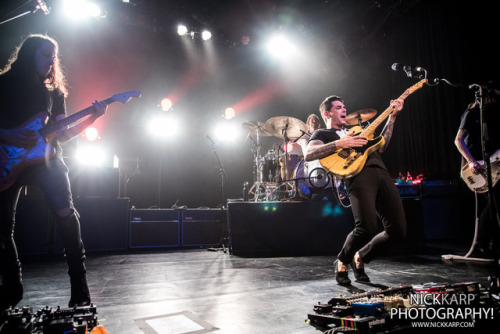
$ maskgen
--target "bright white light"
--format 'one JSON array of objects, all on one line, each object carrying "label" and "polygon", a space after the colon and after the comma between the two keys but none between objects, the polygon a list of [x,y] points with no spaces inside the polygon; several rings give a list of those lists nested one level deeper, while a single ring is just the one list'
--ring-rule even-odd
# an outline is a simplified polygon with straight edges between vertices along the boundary
[{"label": "bright white light", "polygon": [[96,166],[103,166],[105,162],[106,154],[103,148],[99,147],[92,146],[79,147],[76,152],[76,160],[80,163],[85,165]]},{"label": "bright white light", "polygon": [[98,18],[103,16],[101,9],[98,4],[85,0],[65,0],[63,6],[65,14],[69,17],[76,20],[82,19],[88,17]]},{"label": "bright white light", "polygon": [[91,126],[90,126],[85,130],[84,134],[86,138],[90,141],[94,141],[98,139],[99,139],[99,135],[98,131],[95,127]]},{"label": "bright white light", "polygon": [[183,25],[179,25],[177,28],[177,31],[178,35],[183,36],[187,34],[188,32],[188,31],[187,27]]},{"label": "bright white light", "polygon": [[212,35],[210,31],[204,30],[201,34],[202,39],[206,41],[211,39]]},{"label": "bright white light", "polygon": [[170,138],[175,136],[180,133],[180,124],[176,118],[175,115],[170,112],[168,113],[164,113],[158,114],[151,119],[148,124],[148,128],[150,132],[153,136],[164,138]]},{"label": "bright white light", "polygon": [[236,114],[234,109],[230,107],[229,107],[225,109],[224,114],[224,118],[228,120],[229,120],[235,117],[235,113]]},{"label": "bright white light", "polygon": [[277,57],[283,58],[291,55],[297,52],[296,46],[283,36],[281,35],[274,35],[269,41],[267,45],[269,52],[273,55]]},{"label": "bright white light", "polygon": [[241,134],[241,130],[239,124],[231,122],[222,122],[216,126],[213,133],[214,137],[217,142],[232,143],[236,142]]}]

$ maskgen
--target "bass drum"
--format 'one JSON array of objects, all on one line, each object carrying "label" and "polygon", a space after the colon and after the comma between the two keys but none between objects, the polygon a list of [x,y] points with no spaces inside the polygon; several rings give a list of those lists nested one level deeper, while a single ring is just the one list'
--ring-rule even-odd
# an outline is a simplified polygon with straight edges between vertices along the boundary
[{"label": "bass drum", "polygon": [[307,199],[311,199],[312,195],[318,190],[328,187],[332,186],[331,178],[329,174],[323,169],[318,160],[314,161],[309,161],[301,160],[297,166],[294,172],[293,178],[297,180],[298,191],[300,196]]}]

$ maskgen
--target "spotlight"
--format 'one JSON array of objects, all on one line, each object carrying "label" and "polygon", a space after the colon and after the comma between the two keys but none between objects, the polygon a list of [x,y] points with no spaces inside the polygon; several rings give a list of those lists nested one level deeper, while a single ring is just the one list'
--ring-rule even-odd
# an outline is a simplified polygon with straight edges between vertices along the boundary
[{"label": "spotlight", "polygon": [[160,103],[161,108],[163,111],[167,111],[171,109],[173,106],[173,102],[168,98],[163,98]]},{"label": "spotlight", "polygon": [[157,115],[150,120],[148,127],[152,135],[159,137],[166,138],[170,138],[176,135],[180,132],[180,125],[175,117],[170,113],[162,113]]},{"label": "spotlight", "polygon": [[240,136],[241,132],[240,128],[237,124],[233,124],[229,122],[223,122],[219,124],[218,124],[214,130],[213,132],[214,136],[218,142],[229,143],[233,143],[237,142]]},{"label": "spotlight", "polygon": [[89,128],[88,126],[84,133],[85,138],[90,141],[97,141],[95,140],[99,139],[99,134],[97,128],[90,126]]},{"label": "spotlight", "polygon": [[105,16],[98,4],[84,0],[66,0],[64,3],[64,10],[67,16],[76,19],[82,19],[88,17],[97,18],[101,18]]},{"label": "spotlight", "polygon": [[103,166],[105,162],[106,158],[106,153],[104,149],[100,147],[92,146],[87,146],[79,147],[76,152],[76,159],[80,164],[94,166]]},{"label": "spotlight", "polygon": [[204,30],[201,34],[202,39],[205,41],[210,40],[212,36],[211,32],[207,30]]},{"label": "spotlight", "polygon": [[288,40],[288,39],[281,35],[275,35],[268,41],[267,47],[270,53],[275,56],[282,58],[296,53],[296,46]]},{"label": "spotlight", "polygon": [[235,117],[235,110],[233,108],[229,107],[225,109],[223,117],[228,120],[229,120]]},{"label": "spotlight", "polygon": [[182,25],[178,25],[177,30],[178,35],[183,36],[187,34],[188,32],[188,30],[186,26]]}]

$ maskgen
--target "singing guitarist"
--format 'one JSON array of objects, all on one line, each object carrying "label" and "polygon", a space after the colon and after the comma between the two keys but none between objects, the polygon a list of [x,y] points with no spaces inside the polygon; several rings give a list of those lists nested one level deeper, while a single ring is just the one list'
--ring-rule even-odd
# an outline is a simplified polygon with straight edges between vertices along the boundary
[{"label": "singing guitarist", "polygon": [[[71,295],[69,307],[90,305],[90,295],[86,279],[85,252],[81,236],[78,214],[73,206],[72,196],[68,176],[68,169],[62,158],[61,148],[58,142],[68,140],[79,134],[106,111],[106,104],[94,101],[95,112],[77,125],[61,129],[51,141],[56,153],[37,163],[30,164],[18,174],[12,185],[0,192],[0,274],[2,279],[0,284],[0,308],[4,309],[17,304],[23,298],[23,288],[21,274],[21,264],[19,260],[13,234],[16,208],[21,188],[25,185],[33,185],[39,188],[45,196],[47,204],[53,214],[63,242],[71,286]],[[58,57],[58,43],[51,37],[36,34],[29,36],[16,48],[4,69],[0,71],[0,143],[5,157],[5,147],[13,147],[27,149],[34,147],[41,139],[38,133],[24,126],[27,121],[38,114],[47,116],[49,123],[66,117],[65,98],[67,94],[65,79]]]},{"label": "singing guitarist", "polygon": [[[395,186],[394,181],[384,165],[379,152],[374,151],[368,157],[363,169],[356,175],[346,180],[355,224],[355,228],[347,237],[334,265],[336,280],[339,285],[349,285],[351,281],[348,276],[348,265],[351,265],[356,281],[369,282],[370,280],[364,269],[364,264],[370,262],[383,250],[394,241],[402,240],[406,234],[406,222],[405,215],[399,192]],[[305,160],[310,161],[327,157],[340,148],[346,148],[361,147],[367,144],[367,139],[361,135],[356,136],[346,128],[346,107],[342,99],[337,96],[329,96],[319,105],[319,111],[326,125],[326,129],[319,129],[312,135],[307,147]],[[394,124],[397,114],[402,110],[404,102],[398,99],[391,102],[392,112],[381,134],[386,142],[378,151],[383,151],[391,138]],[[377,234],[377,216],[381,218],[385,230]]]},{"label": "singing guitarist", "polygon": [[[474,175],[481,179],[481,185],[486,183],[486,169],[483,162],[481,135],[479,102],[477,100],[470,104],[462,115],[458,131],[455,140],[455,145],[462,156],[462,160],[464,167],[470,169]],[[477,237],[473,249],[471,257],[487,258],[493,258],[492,247],[492,237],[496,232],[498,235],[498,222],[495,223],[495,219],[490,219],[490,214],[491,208],[487,197],[490,193],[485,193],[485,195],[479,197],[479,202],[480,212]],[[500,107],[497,102],[495,96],[484,90],[483,93],[483,121],[487,135],[486,147],[486,151],[490,156],[500,149],[500,132],[498,128],[500,124]],[[497,182],[493,189],[492,196],[497,202],[500,195],[500,187]],[[472,182],[472,187],[475,183],[479,182]]]}]

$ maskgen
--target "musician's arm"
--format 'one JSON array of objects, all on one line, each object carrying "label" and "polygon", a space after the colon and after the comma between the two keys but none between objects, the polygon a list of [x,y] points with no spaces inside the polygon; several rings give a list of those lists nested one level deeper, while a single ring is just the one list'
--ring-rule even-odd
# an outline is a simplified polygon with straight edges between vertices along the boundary
[{"label": "musician's arm", "polygon": [[306,148],[305,161],[311,161],[323,158],[328,156],[334,153],[337,149],[344,148],[362,147],[362,146],[367,144],[367,139],[363,136],[353,136],[354,132],[351,132],[342,138],[326,144],[320,140],[310,140]]},{"label": "musician's arm", "polygon": [[319,140],[310,140],[306,148],[305,157],[305,161],[311,161],[323,158],[331,154],[337,150],[338,146],[338,141],[331,142],[326,144]]},{"label": "musician's arm", "polygon": [[[72,126],[64,128],[57,133],[57,138],[60,142],[64,142],[74,138],[79,135],[88,127],[94,123],[96,119],[102,116],[105,112],[107,108],[107,104],[103,102],[94,101],[93,104],[96,109],[96,111],[91,114],[82,121]],[[56,121],[62,119],[66,116],[62,114],[56,117]]]},{"label": "musician's arm", "polygon": [[381,133],[381,134],[384,138],[384,144],[379,150],[379,152],[384,152],[388,145],[392,137],[393,132],[394,128],[394,124],[397,116],[402,109],[404,104],[403,100],[398,99],[396,100],[391,101],[391,106],[393,107],[393,111],[390,115]]},{"label": "musician's arm", "polygon": [[481,169],[481,166],[474,157],[473,157],[466,144],[465,139],[468,135],[468,131],[465,129],[459,129],[455,139],[455,144],[458,150],[467,162],[469,166],[474,173],[478,173]]}]

